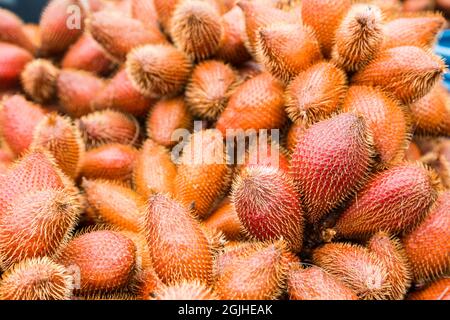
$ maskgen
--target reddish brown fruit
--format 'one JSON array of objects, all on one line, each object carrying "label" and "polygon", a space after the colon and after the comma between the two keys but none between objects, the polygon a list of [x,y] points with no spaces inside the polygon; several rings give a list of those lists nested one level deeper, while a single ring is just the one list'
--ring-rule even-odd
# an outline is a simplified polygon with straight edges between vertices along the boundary
[{"label": "reddish brown fruit", "polygon": [[193,119],[184,101],[183,96],[171,99],[162,99],[152,107],[147,118],[146,124],[147,136],[159,144],[166,147],[172,147],[179,142],[173,137],[177,129],[184,129],[188,130],[191,129],[193,123]]},{"label": "reddish brown fruit", "polygon": [[191,212],[177,202],[163,195],[160,194],[150,197],[145,215],[143,227],[143,231],[146,237],[155,270],[163,282],[167,284],[177,282],[184,280],[198,280],[206,284],[210,283],[212,279],[213,267],[213,252],[211,247],[205,234],[200,227],[199,222],[195,220]]},{"label": "reddish brown fruit", "polygon": [[175,193],[180,201],[187,206],[194,205],[196,214],[203,219],[209,214],[215,202],[226,190],[230,183],[231,174],[230,169],[227,163],[226,150],[224,149],[223,138],[219,131],[214,129],[210,129],[192,134],[188,143],[183,148],[181,157],[179,158],[178,173],[175,184]]},{"label": "reddish brown fruit", "polygon": [[421,150],[420,150],[418,146],[415,142],[411,142],[409,145],[409,146],[405,153],[405,160],[413,162],[415,161],[419,161],[422,156]]},{"label": "reddish brown fruit", "polygon": [[211,230],[215,230],[221,232],[225,236],[227,240],[234,240],[240,238],[242,231],[242,225],[240,221],[237,213],[234,206],[229,197],[226,197],[218,206],[212,214],[206,219],[204,223],[205,227]]},{"label": "reddish brown fruit", "polygon": [[77,125],[83,136],[85,142],[88,148],[98,147],[99,146],[110,143],[118,143],[126,145],[134,145],[137,141],[140,131],[139,123],[137,121],[133,116],[113,110],[106,110],[94,112],[82,117],[76,121]]},{"label": "reddish brown fruit", "polygon": [[369,62],[377,52],[381,46],[383,40],[382,11],[376,6],[372,5],[356,4],[350,10],[342,22],[336,33],[335,44],[332,53],[333,60],[344,69],[349,72],[353,72],[358,70]]},{"label": "reddish brown fruit", "polygon": [[41,106],[32,103],[28,101],[23,97],[19,95],[16,95],[6,98],[2,102],[2,106],[0,110],[0,128],[2,133],[2,137],[14,154],[19,155],[26,151],[32,142],[34,130],[38,123],[45,117],[45,112]]},{"label": "reddish brown fruit", "polygon": [[359,193],[354,200],[339,218],[334,228],[338,236],[355,239],[365,238],[379,231],[384,231],[393,234],[397,234],[408,231],[418,225],[437,196],[437,177],[434,173],[420,165],[409,163],[404,163],[382,172],[374,176]]},{"label": "reddish brown fruit", "polygon": [[326,214],[349,198],[364,182],[368,174],[371,165],[372,149],[371,139],[365,122],[362,118],[351,113],[344,113],[330,119],[318,123],[310,127],[298,140],[296,148],[291,158],[291,173],[299,187],[304,206],[306,210],[306,216],[309,222],[316,223]]},{"label": "reddish brown fruit", "polygon": [[152,1],[154,2],[155,9],[157,13],[159,22],[161,26],[166,33],[169,33],[171,25],[171,19],[175,10],[176,6],[182,1],[180,0],[156,0]]},{"label": "reddish brown fruit", "polygon": [[23,70],[28,63],[32,61],[33,57],[28,51],[22,48],[12,44],[0,42],[0,50],[2,53],[2,59],[0,63],[0,89],[8,89],[17,86],[20,82],[20,76]]},{"label": "reddish brown fruit", "polygon": [[411,103],[421,98],[427,94],[439,79],[445,69],[445,65],[441,59],[433,54],[417,47],[409,46],[403,46],[385,50],[380,53],[370,62],[353,76],[352,80],[353,84],[362,85],[377,86],[383,89],[387,92],[392,92],[393,95],[404,103]]},{"label": "reddish brown fruit", "polygon": [[194,69],[190,80],[186,89],[185,98],[191,112],[195,116],[209,120],[215,121],[225,108],[232,93],[239,84],[238,75],[231,67],[221,62],[213,60],[209,60],[198,64]]},{"label": "reddish brown fruit", "polygon": [[130,146],[118,144],[107,144],[88,151],[85,155],[81,170],[80,175],[90,179],[103,179],[112,180],[129,181],[131,178],[135,163],[138,155],[137,150]]},{"label": "reddish brown fruit", "polygon": [[313,266],[309,268],[295,267],[290,269],[287,282],[288,293],[291,300],[357,300],[358,298],[355,293],[342,282],[319,267]]},{"label": "reddish brown fruit", "polygon": [[365,120],[372,133],[375,150],[380,158],[382,167],[388,167],[403,160],[404,153],[409,137],[409,122],[404,108],[395,100],[391,98],[378,89],[366,86],[351,86],[348,91],[343,104],[342,108],[344,112],[354,112],[361,115]]},{"label": "reddish brown fruit", "polygon": [[450,300],[450,278],[442,278],[435,281],[425,288],[421,290],[414,292],[408,296],[408,300]]},{"label": "reddish brown fruit", "polygon": [[334,243],[327,244],[313,251],[313,262],[322,268],[332,276],[341,281],[349,288],[355,292],[360,299],[367,300],[382,300],[389,294],[391,289],[388,280],[388,271],[384,265],[378,257],[367,249],[361,246],[345,243]]},{"label": "reddish brown fruit", "polygon": [[289,129],[287,134],[286,137],[286,147],[287,151],[291,154],[294,152],[299,139],[305,133],[307,129],[306,125],[302,123],[293,123]]},{"label": "reddish brown fruit", "polygon": [[104,291],[116,290],[126,285],[133,274],[136,262],[136,247],[133,241],[118,232],[105,230],[101,230],[90,232],[82,233],[76,236],[63,248],[58,257],[57,262],[73,270],[79,281],[79,287],[74,287],[82,294],[88,294],[99,290]]},{"label": "reddish brown fruit", "polygon": [[334,41],[336,32],[342,21],[345,15],[349,10],[351,6],[351,0],[307,0],[302,2],[301,6],[303,22],[313,28],[317,38],[322,48],[322,52],[325,57],[330,57]]},{"label": "reddish brown fruit", "polygon": [[5,300],[67,300],[71,299],[73,288],[73,278],[67,270],[62,266],[57,264],[47,257],[26,260],[19,263],[2,275],[2,279],[0,283],[0,299]]},{"label": "reddish brown fruit", "polygon": [[160,28],[158,20],[158,14],[154,5],[154,1],[142,0],[131,0],[131,15],[133,18],[138,20],[146,26],[146,28],[150,29],[154,32],[161,32],[159,28]]},{"label": "reddish brown fruit", "polygon": [[403,239],[407,255],[412,267],[413,275],[415,282],[424,282],[441,276],[447,274],[450,269],[450,244],[449,240],[450,236],[450,190],[440,195],[434,206],[420,225],[412,232]]},{"label": "reddish brown fruit", "polygon": [[112,62],[105,53],[102,48],[89,33],[84,33],[69,49],[61,62],[61,67],[65,69],[76,69],[94,73],[97,74],[104,74],[112,68]]},{"label": "reddish brown fruit", "polygon": [[160,290],[156,293],[157,297],[157,300],[218,300],[218,299],[211,289],[205,285],[197,281],[188,282],[184,281],[173,285],[165,287]]},{"label": "reddish brown fruit", "polygon": [[59,73],[59,69],[53,65],[50,61],[42,59],[36,59],[27,64],[21,74],[21,81],[23,89],[33,100],[39,103],[42,103],[50,101],[56,96],[56,83]]},{"label": "reddish brown fruit", "polygon": [[292,24],[280,23],[260,28],[257,33],[257,54],[258,58],[269,72],[279,79],[287,83],[293,78],[312,65],[322,59],[319,45],[313,31],[309,26],[298,24]]},{"label": "reddish brown fruit", "polygon": [[171,194],[174,192],[175,184],[175,179],[177,175],[177,169],[175,165],[172,161],[171,156],[168,150],[149,139],[144,144],[138,155],[133,173],[133,184],[137,192],[142,196],[146,198],[150,197],[153,193],[164,193]]},{"label": "reddish brown fruit", "polygon": [[0,9],[0,41],[14,44],[27,50],[33,54],[36,49],[33,43],[28,35],[25,31],[25,27],[22,20],[18,16],[12,12],[4,9]]},{"label": "reddish brown fruit", "polygon": [[99,91],[103,89],[104,83],[102,79],[98,78],[92,74],[83,71],[69,70],[62,70],[59,75],[57,81],[58,98],[64,112],[73,117],[80,117],[89,113],[93,110],[92,102]]},{"label": "reddish brown fruit", "polygon": [[224,136],[232,134],[231,130],[244,130],[253,129],[255,130],[281,128],[285,122],[287,118],[284,108],[284,89],[282,85],[268,73],[263,73],[248,80],[237,88],[231,97],[227,106],[217,121],[216,128],[221,131]]},{"label": "reddish brown fruit", "polygon": [[0,175],[5,174],[11,164],[13,160],[13,157],[11,153],[10,152],[6,150],[0,149]]},{"label": "reddish brown fruit", "polygon": [[174,94],[182,90],[188,79],[192,68],[192,64],[188,57],[182,52],[170,45],[164,45],[148,45],[134,49],[128,56],[126,65],[128,75],[137,90],[144,94],[150,95],[153,94],[161,95]]},{"label": "reddish brown fruit", "polygon": [[303,240],[304,217],[298,193],[293,181],[289,176],[273,167],[253,166],[243,170],[233,183],[233,186],[231,198],[239,218],[245,230],[249,237],[262,241],[267,240],[284,239],[291,250],[298,253],[302,248]]},{"label": "reddish brown fruit", "polygon": [[347,87],[347,78],[345,72],[331,63],[327,62],[321,62],[309,68],[305,71],[299,74],[289,85],[286,92],[286,110],[291,120],[295,122],[303,122],[310,123],[325,119],[338,110],[345,96]]}]

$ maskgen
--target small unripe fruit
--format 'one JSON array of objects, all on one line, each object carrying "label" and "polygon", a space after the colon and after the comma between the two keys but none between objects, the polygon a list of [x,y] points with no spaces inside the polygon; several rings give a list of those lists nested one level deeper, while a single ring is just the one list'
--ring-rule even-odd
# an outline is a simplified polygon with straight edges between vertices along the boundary
[{"label": "small unripe fruit", "polygon": [[435,281],[425,288],[418,291],[413,292],[408,296],[408,300],[450,300],[450,289],[449,291],[450,283],[450,278],[445,278],[445,277]]},{"label": "small unripe fruit", "polygon": [[26,50],[13,44],[0,42],[0,50],[2,53],[2,58],[0,62],[0,89],[7,89],[12,88],[16,86],[20,83],[20,76],[22,72],[25,67],[34,57]]},{"label": "small unripe fruit", "polygon": [[157,297],[157,300],[217,300],[217,298],[210,288],[201,283],[197,281],[193,281],[189,282],[184,281],[179,283],[169,286],[164,287],[156,293]]},{"label": "small unripe fruit", "polygon": [[42,59],[36,59],[26,65],[21,75],[21,82],[24,90],[35,102],[42,103],[52,100],[56,94],[56,81],[59,73],[59,69],[53,65],[50,61]]},{"label": "small unripe fruit", "polygon": [[10,11],[5,9],[0,9],[0,41],[4,42],[8,42],[14,44],[27,50],[31,53],[34,53],[36,48],[28,35],[25,30],[23,22],[17,15]]}]

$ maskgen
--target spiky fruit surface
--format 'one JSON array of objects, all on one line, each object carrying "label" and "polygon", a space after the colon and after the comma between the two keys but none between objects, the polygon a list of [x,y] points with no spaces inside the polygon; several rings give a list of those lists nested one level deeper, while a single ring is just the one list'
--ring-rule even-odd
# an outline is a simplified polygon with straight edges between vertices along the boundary
[{"label": "spiky fruit surface", "polygon": [[187,206],[194,205],[196,214],[201,218],[205,218],[210,212],[214,203],[226,190],[230,183],[230,169],[227,163],[226,153],[223,142],[223,138],[219,131],[214,129],[210,129],[192,134],[188,143],[183,148],[181,157],[179,158],[178,173],[175,184],[175,193],[178,199]]},{"label": "spiky fruit surface", "polygon": [[213,55],[219,47],[223,32],[220,15],[213,6],[204,1],[184,1],[177,6],[173,14],[171,21],[171,29],[170,33],[175,44],[179,49],[183,51],[193,60],[203,60]]},{"label": "spiky fruit surface", "polygon": [[89,208],[100,222],[107,223],[130,231],[137,232],[140,230],[140,219],[143,217],[142,210],[145,204],[145,199],[131,189],[121,184],[109,181],[97,180],[90,180],[84,179],[82,185],[85,192]]},{"label": "spiky fruit surface", "polygon": [[299,187],[304,206],[307,219],[312,223],[316,223],[327,213],[345,200],[357,190],[366,178],[371,165],[372,147],[366,124],[362,118],[352,113],[344,113],[330,119],[318,123],[310,127],[298,140],[296,148],[291,158],[291,173]]},{"label": "spiky fruit surface", "polygon": [[73,7],[78,4],[73,0],[53,0],[48,3],[41,16],[40,23],[41,45],[39,49],[43,55],[49,55],[58,54],[65,51],[69,46],[75,42],[82,33],[84,28],[84,13],[81,12],[81,17],[78,15],[74,15]]},{"label": "spiky fruit surface", "polygon": [[379,232],[370,239],[367,245],[368,249],[376,255],[382,262],[388,271],[387,280],[390,285],[390,294],[385,298],[393,300],[402,300],[407,292],[411,284],[411,268],[403,246],[398,238],[390,237],[387,233]]},{"label": "spiky fruit surface", "polygon": [[352,80],[353,84],[374,86],[378,86],[388,92],[390,92],[397,98],[405,103],[411,103],[421,98],[427,94],[439,79],[446,68],[442,60],[433,54],[418,47],[410,46],[402,46],[385,50],[381,52],[370,62],[353,76]]},{"label": "spiky fruit surface", "polygon": [[342,282],[322,269],[316,266],[313,266],[308,268],[296,267],[290,269],[287,282],[288,293],[291,300],[357,300],[358,298],[355,293]]},{"label": "spiky fruit surface", "polygon": [[286,92],[286,111],[291,120],[295,122],[314,122],[325,119],[339,108],[345,96],[347,87],[347,78],[345,72],[330,62],[320,62],[300,73],[288,86]]},{"label": "spiky fruit surface", "polygon": [[381,166],[388,167],[393,164],[395,164],[402,160],[409,136],[409,125],[406,111],[397,101],[391,98],[379,89],[367,86],[351,86],[348,91],[343,104],[342,108],[344,112],[354,112],[361,115],[365,120],[372,133],[375,150],[380,158],[381,162]]},{"label": "spiky fruit surface", "polygon": [[170,45],[148,45],[136,48],[128,55],[126,64],[128,76],[138,91],[145,95],[154,93],[159,95],[174,94],[180,91],[186,83],[190,74],[192,68],[192,64],[188,57],[182,52]]},{"label": "spiky fruit surface", "polygon": [[189,282],[184,281],[173,285],[165,287],[160,290],[156,293],[158,300],[217,300],[216,296],[209,287],[197,281],[193,281]]},{"label": "spiky fruit surface", "polygon": [[44,109],[40,106],[27,101],[22,95],[15,95],[2,100],[2,107],[0,110],[0,126],[3,138],[13,152],[17,155],[19,155],[28,149],[32,141],[34,129],[44,117],[45,113]]},{"label": "spiky fruit surface", "polygon": [[207,228],[211,230],[215,230],[219,231],[223,233],[227,240],[233,240],[239,238],[242,232],[242,225],[240,221],[237,213],[234,206],[229,197],[228,197],[223,200],[211,215],[205,220],[204,224]]},{"label": "spiky fruit surface", "polygon": [[186,89],[186,101],[192,114],[199,117],[210,120],[216,120],[221,113],[225,108],[231,95],[239,83],[238,74],[230,66],[215,60],[210,60],[198,64],[194,69]]},{"label": "spiky fruit surface", "polygon": [[57,264],[47,257],[42,258],[28,259],[19,263],[2,275],[0,286],[0,299],[5,300],[68,300],[71,298],[73,289],[73,279],[69,272],[62,266]]},{"label": "spiky fruit surface", "polygon": [[294,152],[299,139],[305,133],[307,129],[306,125],[302,123],[293,123],[290,127],[287,133],[285,142],[285,146],[288,152],[291,154]]},{"label": "spiky fruit surface", "polygon": [[353,201],[339,218],[334,228],[338,235],[345,238],[363,238],[379,231],[383,231],[395,234],[406,232],[418,225],[437,196],[437,178],[433,172],[422,166],[414,163],[405,163],[393,167],[374,176],[358,194]]},{"label": "spiky fruit surface", "polygon": [[27,64],[21,74],[21,81],[24,91],[35,101],[41,103],[49,101],[55,97],[56,93],[56,81],[60,70],[49,61],[44,59],[36,59]]},{"label": "spiky fruit surface", "polygon": [[166,99],[162,99],[155,104],[151,109],[147,118],[146,125],[147,136],[159,144],[166,147],[171,147],[178,143],[178,141],[172,137],[176,132],[177,129],[184,129],[189,130],[192,126],[193,118],[187,107],[183,97],[176,97],[178,98]]},{"label": "spiky fruit surface", "polygon": [[99,111],[87,114],[76,121],[77,125],[83,136],[85,142],[88,148],[96,147],[110,143],[118,143],[126,145],[132,145],[136,143],[139,136],[140,128],[136,119],[132,116],[118,111],[110,110],[103,111]]},{"label": "spiky fruit surface", "polygon": [[20,83],[20,75],[23,70],[28,63],[32,61],[33,57],[28,51],[22,48],[12,44],[2,42],[0,45],[0,49],[2,53],[2,60],[0,63],[0,89],[7,89],[15,86]]},{"label": "spiky fruit surface", "polygon": [[281,83],[268,73],[266,72],[249,79],[238,87],[230,98],[228,105],[222,113],[217,121],[216,128],[221,131],[224,136],[227,135],[227,130],[232,129],[241,129],[245,130],[252,129],[258,130],[263,129],[281,128],[287,118],[284,108],[284,89]]},{"label": "spiky fruit surface", "polygon": [[279,79],[287,83],[298,74],[303,71],[322,58],[319,44],[311,27],[297,23],[297,24],[280,23],[260,28],[257,33],[257,55],[266,69]]},{"label": "spiky fruit surface", "polygon": [[365,300],[380,300],[385,298],[389,294],[391,289],[388,280],[388,271],[380,259],[373,253],[361,246],[344,243],[327,244],[313,251],[313,262],[331,275],[335,277],[356,293],[359,298]]},{"label": "spiky fruit surface", "polygon": [[199,222],[195,220],[191,212],[176,201],[162,194],[158,194],[151,197],[148,202],[143,225],[143,231],[146,237],[155,270],[163,282],[167,284],[182,280],[197,280],[207,284],[212,280],[213,266],[213,253],[207,238],[201,228]]},{"label": "spiky fruit surface", "polygon": [[89,29],[92,36],[105,50],[111,57],[119,61],[124,61],[127,55],[133,48],[147,44],[154,43],[165,43],[166,40],[161,33],[154,30],[150,30],[142,23],[138,20],[123,16],[120,12],[108,11],[100,11],[91,15],[89,22]]},{"label": "spiky fruit surface", "polygon": [[126,285],[129,279],[133,274],[136,261],[136,247],[132,240],[117,232],[106,230],[99,230],[97,231],[83,233],[74,237],[62,250],[58,255],[57,262],[71,269],[79,278],[79,287],[74,287],[82,294],[88,294],[100,290],[105,291],[117,289]]},{"label": "spiky fruit surface", "polygon": [[0,9],[0,41],[4,42],[8,42],[14,44],[23,48],[27,50],[31,53],[34,53],[35,47],[33,43],[25,31],[24,25],[22,20],[18,16],[12,12],[4,9]]},{"label": "spiky fruit surface", "polygon": [[383,37],[382,12],[378,7],[373,5],[354,4],[336,32],[335,44],[333,48],[332,55],[333,59],[336,63],[347,71],[352,72],[358,70],[370,61],[380,48],[384,38]]},{"label": "spiky fruit surface", "polygon": [[4,270],[9,268],[14,264],[28,258],[51,256],[68,240],[76,223],[81,210],[80,200],[77,194],[72,192],[68,189],[43,189],[45,190],[32,191],[17,195],[0,218],[0,255],[1,265]]},{"label": "spiky fruit surface", "polygon": [[239,248],[241,250],[229,264],[224,267],[215,284],[214,291],[220,299],[227,300],[268,300],[275,299],[281,294],[281,289],[284,285],[288,270],[288,256],[285,244],[281,240],[273,243],[255,243],[250,246]]},{"label": "spiky fruit surface", "polygon": [[448,101],[448,94],[446,89],[442,83],[437,83],[426,96],[409,105],[412,112],[412,116],[416,132],[420,134],[431,135],[439,135],[450,136],[450,105]]},{"label": "spiky fruit surface", "polygon": [[142,196],[146,198],[150,197],[153,193],[164,193],[171,194],[174,192],[175,184],[175,179],[177,175],[177,168],[173,162],[172,163],[171,155],[167,149],[148,139],[144,144],[138,155],[133,173],[133,184],[137,192]]},{"label": "spiky fruit surface", "polygon": [[58,98],[64,112],[73,117],[80,117],[89,113],[93,110],[92,102],[99,91],[103,89],[104,85],[103,80],[88,72],[68,69],[69,70],[62,70],[59,74],[57,81]]},{"label": "spiky fruit surface", "polygon": [[105,53],[102,48],[89,33],[84,33],[68,50],[64,56],[63,60],[61,62],[61,67],[65,69],[75,69],[82,70],[98,74],[104,74],[112,68],[112,62]]},{"label": "spiky fruit surface", "polygon": [[407,255],[412,267],[413,277],[416,282],[424,282],[438,277],[447,273],[450,269],[450,242],[448,241],[450,237],[450,190],[440,195],[434,206],[420,225],[413,231],[403,239]]},{"label": "spiky fruit surface", "polygon": [[181,4],[181,0],[156,0],[152,1],[154,2],[155,9],[157,13],[159,22],[161,26],[165,32],[169,32],[170,31],[171,23],[171,19],[175,10],[175,9],[180,2]]},{"label": "spiky fruit surface", "polygon": [[442,278],[435,281],[425,288],[421,290],[414,292],[408,296],[408,300],[450,300],[450,278]]},{"label": "spiky fruit surface", "polygon": [[104,89],[100,91],[93,102],[93,106],[95,110],[112,109],[132,114],[137,116],[141,116],[145,114],[155,100],[154,98],[145,96],[136,89],[132,83],[125,69],[122,69],[107,83]]},{"label": "spiky fruit surface", "polygon": [[251,237],[261,241],[268,240],[273,240],[283,238],[286,242],[291,250],[298,252],[302,249],[303,239],[304,217],[298,193],[293,181],[287,174],[283,173],[276,168],[261,166],[253,166],[244,169],[233,183],[232,195],[231,197],[240,221],[245,229],[246,233]]},{"label": "spiky fruit surface", "polygon": [[310,26],[314,29],[317,38],[321,45],[322,51],[325,57],[329,57],[331,53],[334,42],[336,32],[345,16],[351,7],[351,0],[307,0],[302,2],[301,8],[302,12],[302,18],[304,23]]},{"label": "spiky fruit surface", "polygon": [[439,32],[443,27],[445,23],[445,19],[439,14],[432,13],[434,14],[426,14],[415,17],[402,17],[388,22],[383,28],[385,36],[383,47],[387,48],[412,45],[422,47],[431,47],[434,43]]}]

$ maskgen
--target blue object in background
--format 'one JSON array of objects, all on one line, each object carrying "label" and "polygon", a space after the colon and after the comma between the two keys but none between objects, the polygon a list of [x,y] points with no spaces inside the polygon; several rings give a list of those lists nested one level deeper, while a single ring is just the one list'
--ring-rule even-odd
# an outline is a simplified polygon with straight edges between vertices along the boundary
[{"label": "blue object in background", "polygon": [[[450,29],[449,29],[442,32],[439,37],[437,45],[435,47],[435,53],[436,53],[443,57],[447,66],[450,66]],[[448,91],[450,91],[450,73],[448,72],[444,74],[444,83]]]},{"label": "blue object in background", "polygon": [[14,12],[23,19],[26,23],[35,23],[39,22],[40,16],[43,9],[46,4],[47,4],[48,0],[0,0],[0,7],[8,9]]}]

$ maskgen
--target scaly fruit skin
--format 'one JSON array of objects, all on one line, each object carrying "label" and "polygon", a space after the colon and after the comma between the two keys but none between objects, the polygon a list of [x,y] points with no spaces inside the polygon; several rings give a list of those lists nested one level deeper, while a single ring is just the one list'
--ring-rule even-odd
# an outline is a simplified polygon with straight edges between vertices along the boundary
[{"label": "scaly fruit skin", "polygon": [[353,76],[352,81],[353,84],[362,85],[376,86],[392,94],[404,103],[411,103],[421,98],[427,94],[439,79],[446,68],[442,60],[433,54],[418,47],[410,46],[402,46],[385,50],[381,52],[370,62]]},{"label": "scaly fruit skin", "polygon": [[121,234],[115,231],[103,230],[99,230],[80,234],[74,237],[62,250],[58,255],[57,262],[74,271],[79,281],[79,287],[74,287],[80,294],[88,294],[97,291],[108,291],[117,289],[125,286],[132,275],[133,275],[136,262],[136,247],[132,240]]},{"label": "scaly fruit skin", "polygon": [[23,70],[28,63],[32,61],[33,57],[28,51],[22,48],[12,44],[2,42],[0,45],[0,50],[2,53],[2,59],[0,63],[0,89],[8,89],[14,87],[20,83],[20,75]]},{"label": "scaly fruit skin", "polygon": [[380,158],[381,161],[380,166],[387,167],[398,163],[402,160],[409,136],[409,122],[404,108],[395,100],[391,98],[379,89],[367,86],[350,86],[343,103],[342,110],[345,112],[354,112],[361,115],[365,119],[368,126],[372,132],[375,150]]},{"label": "scaly fruit skin", "polygon": [[70,119],[59,115],[55,113],[51,113],[43,118],[36,127],[34,131],[32,143],[30,147],[31,149],[43,147],[47,149],[52,154],[55,159],[57,164],[64,174],[74,179],[76,178],[80,169],[81,163],[85,150],[85,146],[79,130],[75,127]]},{"label": "scaly fruit skin", "polygon": [[204,222],[204,226],[209,229],[219,231],[225,236],[227,240],[236,240],[241,236],[242,232],[242,225],[240,221],[237,213],[234,206],[229,197],[226,197],[218,206],[215,210]]},{"label": "scaly fruit skin", "polygon": [[87,151],[83,160],[80,175],[90,179],[102,179],[113,180],[128,181],[131,179],[133,170],[137,156],[137,150],[130,146],[119,144],[107,144]]},{"label": "scaly fruit skin", "polygon": [[164,287],[156,293],[157,300],[218,300],[218,299],[211,289],[198,281],[192,281],[190,282],[184,281],[179,283],[169,286]]},{"label": "scaly fruit skin", "polygon": [[111,224],[118,227],[135,232],[139,232],[141,227],[141,220],[143,216],[141,209],[145,206],[145,199],[131,189],[121,184],[110,181],[94,180],[90,180],[84,179],[82,185],[85,192],[88,205],[88,210],[92,210],[94,214],[100,222]]},{"label": "scaly fruit skin", "polygon": [[425,288],[421,290],[413,292],[408,296],[408,300],[450,300],[450,278],[442,278],[435,281]]},{"label": "scaly fruit skin", "polygon": [[301,267],[294,267],[290,269],[287,282],[288,293],[291,300],[359,300],[355,293],[342,282],[317,266],[313,266],[305,269]]},{"label": "scaly fruit skin", "polygon": [[333,60],[340,66],[350,73],[358,70],[371,60],[380,47],[383,41],[382,16],[381,10],[377,6],[360,4],[354,4],[336,32],[335,44],[332,53]]},{"label": "scaly fruit skin", "polygon": [[112,62],[104,52],[102,48],[89,33],[84,33],[68,50],[64,56],[63,60],[61,62],[61,67],[65,69],[76,69],[94,73],[100,75],[105,73],[112,68]]},{"label": "scaly fruit skin", "polygon": [[178,141],[172,137],[176,132],[177,129],[183,129],[190,130],[193,123],[193,118],[182,96],[170,99],[162,99],[155,104],[151,109],[146,120],[146,127],[147,137],[150,138],[159,144],[166,147],[172,147],[178,143]]},{"label": "scaly fruit skin", "polygon": [[210,60],[198,64],[194,69],[186,89],[185,98],[191,112],[194,116],[213,121],[217,119],[226,106],[235,88],[239,85],[238,73],[228,65],[216,60]]},{"label": "scaly fruit skin", "polygon": [[98,147],[99,146],[110,143],[118,143],[126,145],[134,145],[137,141],[140,131],[139,123],[137,121],[133,116],[117,111],[111,110],[105,110],[87,114],[76,121],[76,123],[83,136],[83,138],[88,148]]},{"label": "scaly fruit skin", "polygon": [[428,94],[415,102],[409,105],[411,110],[416,132],[419,134],[437,136],[441,135],[446,136],[450,136],[450,106],[448,100],[448,94],[446,89],[442,83],[437,83]]},{"label": "scaly fruit skin", "polygon": [[450,191],[446,191],[440,195],[433,207],[424,220],[408,235],[403,240],[407,255],[412,267],[413,277],[415,282],[425,282],[436,278],[446,274],[450,269],[450,242],[448,241],[450,237]]},{"label": "scaly fruit skin", "polygon": [[61,70],[57,80],[58,99],[64,112],[73,117],[80,117],[93,111],[92,102],[96,96],[96,94],[104,88],[104,84],[103,80],[90,73],[83,71],[71,70]]},{"label": "scaly fruit skin", "polygon": [[205,218],[210,212],[214,203],[226,190],[230,184],[231,170],[227,163],[227,155],[224,147],[223,138],[219,131],[215,129],[208,129],[208,130],[196,132],[191,135],[188,143],[183,148],[181,157],[179,158],[178,173],[175,182],[175,194],[180,201],[187,206],[194,205],[196,214],[201,218]]},{"label": "scaly fruit skin", "polygon": [[301,8],[302,12],[302,18],[304,23],[310,26],[314,29],[317,38],[321,45],[322,51],[325,57],[329,57],[331,53],[334,42],[336,32],[342,21],[345,15],[351,7],[351,0],[307,0],[302,2]]},{"label": "scaly fruit skin", "polygon": [[0,41],[14,44],[27,50],[33,54],[36,48],[26,32],[24,26],[23,22],[17,15],[10,11],[5,9],[0,9]]},{"label": "scaly fruit skin", "polygon": [[324,215],[347,199],[353,192],[357,190],[367,177],[371,165],[372,149],[372,144],[365,121],[360,117],[351,113],[344,113],[330,119],[318,123],[310,127],[298,140],[296,148],[291,158],[291,173],[299,188],[308,221],[316,224]]},{"label": "scaly fruit skin", "polygon": [[285,122],[287,118],[284,108],[284,89],[281,83],[268,73],[264,72],[246,81],[238,87],[230,98],[227,106],[218,119],[216,124],[216,128],[221,131],[224,136],[227,136],[233,132],[226,133],[228,130],[269,129],[281,128]]},{"label": "scaly fruit skin", "polygon": [[48,60],[42,59],[35,59],[26,65],[21,75],[21,81],[24,91],[35,101],[39,103],[47,102],[53,99],[56,94],[56,80],[60,70]]},{"label": "scaly fruit skin", "polygon": [[437,178],[433,172],[422,166],[414,163],[405,163],[393,167],[374,176],[359,193],[339,218],[334,228],[338,236],[346,238],[359,239],[372,235],[380,230],[394,234],[407,232],[419,224],[436,198],[438,185]]},{"label": "scaly fruit skin", "polygon": [[177,282],[184,280],[198,280],[208,285],[212,281],[213,267],[213,252],[211,247],[205,234],[202,230],[198,221],[195,220],[191,212],[176,201],[162,194],[158,194],[149,198],[145,215],[142,232],[145,234],[152,259],[154,268],[161,280],[166,284]]},{"label": "scaly fruit skin", "polygon": [[47,55],[52,55],[64,52],[70,45],[74,43],[83,32],[84,26],[84,13],[81,11],[81,16],[74,14],[74,11],[69,9],[77,5],[76,1],[72,0],[51,0],[42,13],[39,25],[41,32],[41,44],[39,49],[42,54]]},{"label": "scaly fruit skin", "polygon": [[422,47],[431,47],[434,43],[438,34],[445,24],[445,20],[440,13],[429,13],[414,17],[401,17],[387,23],[383,28],[385,36],[383,47],[386,48],[411,45]]},{"label": "scaly fruit skin", "polygon": [[0,299],[5,300],[70,300],[72,295],[73,287],[73,278],[67,270],[62,266],[57,264],[47,257],[24,260],[19,263],[2,275],[2,279],[0,283]]},{"label": "scaly fruit skin", "polygon": [[280,23],[260,28],[257,33],[257,54],[258,58],[269,72],[279,79],[287,83],[293,78],[312,65],[322,59],[322,56],[319,44],[311,27],[300,24],[292,24]]},{"label": "scaly fruit skin", "polygon": [[32,142],[34,129],[45,116],[45,110],[40,105],[34,104],[28,101],[21,95],[16,95],[6,98],[2,102],[2,107],[0,110],[0,126],[3,139],[14,154],[19,155],[26,151]]},{"label": "scaly fruit skin", "polygon": [[300,252],[303,242],[304,217],[303,212],[296,187],[293,180],[286,174],[280,171],[276,168],[263,166],[253,166],[244,169],[236,178],[233,184],[231,198],[239,219],[248,235],[252,238],[262,241],[269,240],[284,239],[291,250],[295,252]]},{"label": "scaly fruit skin", "polygon": [[330,243],[318,248],[314,250],[312,255],[313,263],[322,268],[331,275],[335,277],[356,293],[359,298],[365,300],[382,300],[389,294],[391,289],[388,280],[388,271],[380,259],[374,254],[364,247],[347,243]]},{"label": "scaly fruit skin", "polygon": [[411,268],[405,251],[399,239],[390,236],[384,232],[379,232],[370,239],[367,245],[368,249],[376,255],[382,262],[388,271],[387,280],[391,286],[390,293],[386,298],[392,300],[403,300],[411,284],[412,275],[411,272]]},{"label": "scaly fruit skin", "polygon": [[277,241],[272,243],[254,243],[248,246],[241,247],[229,263],[224,267],[215,284],[214,291],[222,300],[272,300],[278,298],[281,293],[281,288],[284,287],[289,265],[288,254],[284,241]]},{"label": "scaly fruit skin", "polygon": [[320,62],[309,68],[298,75],[288,86],[286,92],[286,110],[289,117],[293,122],[301,122],[310,123],[325,119],[338,110],[345,96],[347,87],[347,78],[345,72],[330,62]]},{"label": "scaly fruit skin", "polygon": [[148,45],[136,48],[129,53],[126,64],[128,76],[137,90],[145,95],[149,95],[153,94],[160,95],[175,94],[182,90],[188,79],[192,68],[192,64],[187,55],[170,45],[161,45]]},{"label": "scaly fruit skin", "polygon": [[162,193],[173,194],[175,186],[175,179],[177,175],[177,166],[172,162],[171,155],[167,149],[159,145],[150,139],[148,139],[144,144],[137,157],[136,164],[133,171],[133,185],[138,193],[145,198],[147,198],[156,193]]}]

